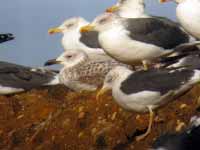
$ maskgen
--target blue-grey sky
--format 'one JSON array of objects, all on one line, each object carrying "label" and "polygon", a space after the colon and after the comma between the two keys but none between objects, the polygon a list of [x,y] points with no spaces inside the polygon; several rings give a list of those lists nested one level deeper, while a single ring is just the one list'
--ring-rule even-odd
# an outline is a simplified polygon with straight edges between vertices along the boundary
[{"label": "blue-grey sky", "polygon": [[[49,36],[47,32],[48,28],[56,26],[62,23],[66,19],[73,16],[81,16],[85,18],[90,21],[96,16],[110,6],[116,2],[116,0],[5,0],[1,1],[0,10],[0,32],[2,33],[9,32],[13,33],[17,38],[13,41],[7,42],[3,44],[0,44],[0,60],[12,62],[25,65],[34,66],[34,67],[43,65],[44,61],[57,56],[63,51],[62,47],[60,43],[61,35]],[[160,5],[156,0],[146,0],[147,10],[150,14],[161,16],[166,16],[172,19],[175,19],[175,5],[171,3],[167,4]]]}]

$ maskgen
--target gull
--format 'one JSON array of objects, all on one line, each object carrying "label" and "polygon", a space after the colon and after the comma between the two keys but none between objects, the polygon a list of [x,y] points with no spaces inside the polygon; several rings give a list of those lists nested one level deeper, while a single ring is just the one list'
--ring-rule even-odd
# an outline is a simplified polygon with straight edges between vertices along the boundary
[{"label": "gull", "polygon": [[7,62],[0,61],[0,95],[7,95],[21,92],[44,86],[47,86],[59,84],[59,82],[58,77],[56,72],[50,70],[39,68],[33,68],[20,65]]},{"label": "gull", "polygon": [[197,38],[198,39],[200,39],[200,6],[200,0],[160,0],[160,2],[173,1],[177,3],[176,14],[178,20],[185,30],[193,36]]},{"label": "gull", "polygon": [[180,55],[169,57],[162,58],[160,61],[160,65],[161,67],[170,68],[186,67],[189,69],[200,69],[200,54],[184,54]]},{"label": "gull", "polygon": [[97,99],[108,90],[112,90],[112,95],[117,103],[122,107],[127,110],[142,113],[149,112],[150,116],[148,128],[145,134],[137,137],[136,140],[140,140],[144,138],[151,132],[151,128],[153,121],[153,117],[154,115],[153,110],[163,105],[172,100],[176,99],[190,89],[200,81],[200,70],[193,70],[184,68],[174,69],[151,69],[147,71],[141,70],[143,71],[133,71],[127,68],[123,67],[115,67],[106,75],[103,86],[97,95]]},{"label": "gull", "polygon": [[59,77],[60,83],[64,84],[65,85],[69,88],[73,90],[78,92],[85,91],[93,91],[95,90],[103,84],[104,78],[107,73],[113,68],[117,66],[129,66],[118,62],[114,60],[91,60],[85,52],[81,50],[69,50],[67,51],[66,51],[62,54],[56,59],[54,59],[50,60],[45,63],[45,66],[50,65],[57,64],[61,64],[65,66],[60,70]]},{"label": "gull", "polygon": [[72,17],[63,22],[59,27],[55,27],[48,30],[49,34],[62,33],[63,35],[61,43],[65,51],[68,50],[77,50],[77,49],[85,51],[89,56],[90,58],[95,59],[111,59],[110,57],[106,55],[104,51],[102,49],[98,41],[98,32],[94,31],[89,32],[85,33],[82,33],[79,31],[81,27],[90,23],[83,18],[81,17]]},{"label": "gull", "polygon": [[99,42],[105,52],[117,60],[127,64],[134,65],[140,63],[144,65],[145,69],[147,69],[147,64],[161,57],[169,55],[175,52],[179,52],[183,49],[185,50],[191,46],[198,45],[200,42],[195,40],[193,43],[188,43],[190,37],[176,25],[167,21],[163,19],[158,19],[157,17],[143,18],[123,18],[114,14],[110,13],[104,13],[96,18],[92,23],[88,25],[81,28],[81,32],[98,31],[98,36]]},{"label": "gull", "polygon": [[0,34],[0,43],[2,43],[8,41],[15,39],[14,38],[13,34],[9,33],[4,33],[6,34]]}]

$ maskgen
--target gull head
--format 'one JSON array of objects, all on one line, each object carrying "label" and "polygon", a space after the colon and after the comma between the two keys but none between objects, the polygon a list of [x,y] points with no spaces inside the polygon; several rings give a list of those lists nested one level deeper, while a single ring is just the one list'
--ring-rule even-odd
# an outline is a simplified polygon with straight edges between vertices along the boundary
[{"label": "gull head", "polygon": [[65,66],[66,67],[72,67],[74,66],[82,63],[89,59],[87,55],[84,51],[80,50],[68,50],[66,51],[59,56],[58,58],[49,60],[47,62],[46,61],[44,65],[47,66],[57,64],[61,64]]},{"label": "gull head", "polygon": [[128,75],[132,73],[133,72],[126,67],[120,66],[118,66],[109,71],[104,80],[103,86],[102,87],[98,93],[97,94],[96,99],[100,99],[100,96],[107,92],[108,91],[114,89],[112,88],[127,77],[127,75]]},{"label": "gull head", "polygon": [[144,0],[119,0],[116,4],[106,9],[106,12],[118,14],[116,15],[120,15],[122,12],[127,13],[133,14],[137,12],[137,11],[141,11],[143,12],[145,7]]},{"label": "gull head", "polygon": [[118,24],[118,23],[121,18],[118,16],[114,14],[110,13],[103,13],[103,14],[95,18],[93,22],[85,26],[81,27],[80,32],[84,32],[97,31],[99,32],[104,31],[113,27],[114,27],[114,25]]},{"label": "gull head", "polygon": [[49,34],[62,33],[68,32],[72,30],[78,30],[83,26],[88,24],[90,22],[87,22],[84,18],[80,17],[72,17],[74,18],[70,18],[63,22],[60,26],[52,28],[51,27],[48,31]]}]

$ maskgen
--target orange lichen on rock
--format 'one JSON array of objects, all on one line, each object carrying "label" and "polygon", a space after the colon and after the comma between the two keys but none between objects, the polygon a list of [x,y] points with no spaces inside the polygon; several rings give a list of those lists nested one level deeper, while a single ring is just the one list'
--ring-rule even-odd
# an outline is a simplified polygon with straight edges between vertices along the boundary
[{"label": "orange lichen on rock", "polygon": [[[167,132],[176,132],[177,127],[183,121],[187,126],[192,115],[198,115],[200,106],[199,107],[200,86],[197,86],[183,96],[176,100],[169,103],[156,111],[156,115],[151,134],[145,139],[139,142],[135,142],[135,137],[145,132],[148,125],[148,114],[140,114],[140,116],[134,112],[129,112],[122,109],[113,101],[110,93],[102,97],[100,101],[96,100],[96,92],[89,92],[75,93],[62,86],[56,86],[54,87],[44,88],[9,96],[0,96],[0,149],[45,149],[88,150],[98,149],[129,150],[133,149],[140,150],[145,150],[150,147],[153,142],[158,136]],[[180,130],[186,128],[185,126],[181,126]]]}]

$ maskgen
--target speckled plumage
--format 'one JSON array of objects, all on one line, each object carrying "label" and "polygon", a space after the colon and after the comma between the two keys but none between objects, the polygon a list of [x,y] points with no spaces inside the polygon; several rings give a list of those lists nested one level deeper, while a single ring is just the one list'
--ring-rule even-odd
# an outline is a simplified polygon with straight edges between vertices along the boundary
[{"label": "speckled plumage", "polygon": [[64,68],[60,73],[60,74],[59,78],[61,82],[70,88],[76,91],[89,90],[95,90],[102,85],[105,77],[108,72],[115,67],[120,65],[121,66],[129,66],[112,60],[103,61],[100,61],[88,60],[83,63],[80,63],[75,66],[68,68]]}]

